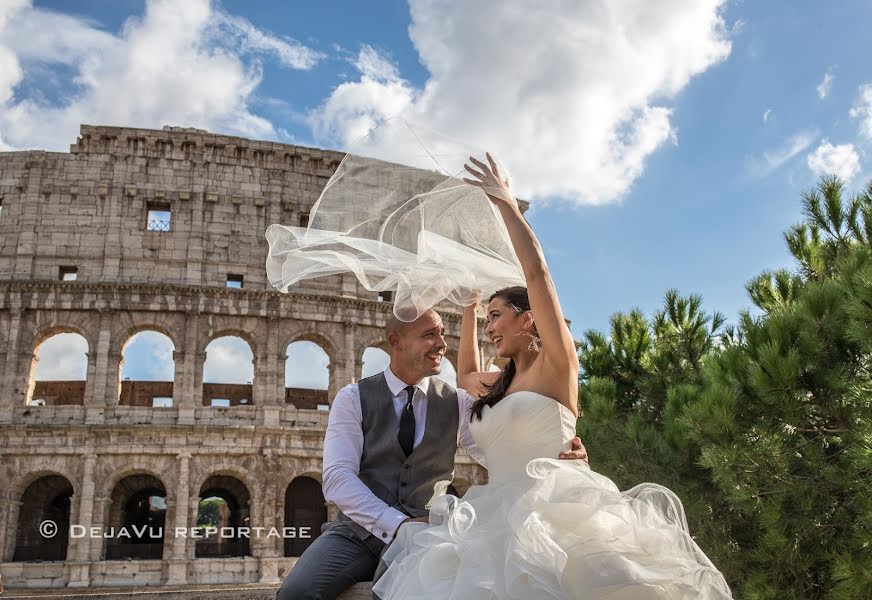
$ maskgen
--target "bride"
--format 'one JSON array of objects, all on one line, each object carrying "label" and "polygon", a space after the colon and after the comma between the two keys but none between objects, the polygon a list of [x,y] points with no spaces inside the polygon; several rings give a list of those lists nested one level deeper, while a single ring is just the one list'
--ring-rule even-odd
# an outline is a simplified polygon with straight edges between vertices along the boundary
[{"label": "bride", "polygon": [[471,157],[465,182],[483,189],[502,217],[528,286],[499,290],[488,299],[486,331],[506,365],[501,373],[476,373],[475,306],[465,310],[458,370],[459,382],[480,399],[472,406],[470,430],[487,457],[489,484],[471,488],[462,499],[444,495],[432,504],[429,524],[411,522],[403,526],[383,556],[387,569],[372,590],[381,600],[429,598],[477,599],[721,599],[732,598],[725,580],[690,537],[680,501],[671,491],[655,484],[643,484],[621,493],[612,481],[577,461],[559,461],[541,457],[556,456],[575,434],[579,366],[574,342],[566,325],[556,291],[538,241],[524,219],[494,160],[487,154],[488,165]]}]

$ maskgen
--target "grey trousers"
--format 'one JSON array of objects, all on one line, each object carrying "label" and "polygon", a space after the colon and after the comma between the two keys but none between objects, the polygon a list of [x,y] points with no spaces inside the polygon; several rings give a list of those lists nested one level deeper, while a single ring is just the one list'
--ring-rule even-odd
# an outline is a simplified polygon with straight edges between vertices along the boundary
[{"label": "grey trousers", "polygon": [[276,600],[334,600],[343,592],[359,581],[372,581],[379,562],[379,558],[385,547],[384,543],[373,536],[361,541],[350,528],[342,522],[334,522],[308,547],[285,578],[276,596]]}]

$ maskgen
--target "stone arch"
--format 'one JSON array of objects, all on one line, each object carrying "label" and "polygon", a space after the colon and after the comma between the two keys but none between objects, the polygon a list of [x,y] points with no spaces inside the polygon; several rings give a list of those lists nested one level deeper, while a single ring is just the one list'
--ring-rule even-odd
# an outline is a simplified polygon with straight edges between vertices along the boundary
[{"label": "stone arch", "polygon": [[[30,354],[30,365],[23,365],[27,374],[27,385],[25,399],[26,404],[42,403],[54,405],[83,405],[87,383],[89,378],[94,346],[83,328],[77,325],[65,324],[58,324],[41,329],[34,335]],[[44,344],[56,336],[65,334],[76,335],[84,341],[85,348],[83,361],[85,374],[84,379],[62,380],[48,380],[39,385],[36,380],[40,354]]]},{"label": "stone arch", "polygon": [[31,472],[21,480],[20,508],[16,525],[15,546],[12,560],[16,562],[33,561],[65,561],[67,556],[72,510],[72,499],[75,493],[73,485],[68,478],[55,472]]},{"label": "stone arch", "polygon": [[25,344],[29,345],[34,351],[49,338],[60,333],[74,333],[83,337],[87,343],[87,351],[90,355],[95,348],[96,326],[87,318],[81,318],[81,314],[70,310],[68,314],[63,314],[64,318],[53,319],[33,329],[29,338],[21,341]]},{"label": "stone arch", "polygon": [[[329,350],[330,342],[325,337],[311,334],[304,334],[297,337],[285,347],[283,367],[280,375],[283,379],[285,392],[284,403],[292,405],[298,409],[308,409],[312,410],[329,406],[329,392],[335,371],[335,361]],[[300,358],[291,354],[305,349],[298,347],[294,350],[294,345],[309,343],[313,344],[320,350],[321,356],[310,357],[304,364],[299,364]],[[314,378],[321,374],[326,375],[326,382],[312,383],[312,378],[308,381],[300,381],[300,371],[306,371],[306,377]],[[311,362],[326,358],[326,372],[314,372],[320,366]],[[290,376],[295,369],[298,376],[296,381],[292,381]]]},{"label": "stone arch", "polygon": [[365,350],[370,347],[378,348],[389,354],[389,348],[388,343],[384,336],[383,332],[379,330],[378,334],[372,333],[363,337],[356,341],[355,354],[356,359],[358,362],[362,362],[362,356]]},{"label": "stone arch", "polygon": [[[22,495],[28,486],[34,482],[44,477],[55,476],[60,476],[69,480],[70,473],[64,474],[56,467],[36,465],[29,463],[30,466],[37,466],[11,480],[10,491],[13,497],[18,497]],[[73,488],[74,495],[79,495],[79,481],[74,477],[70,483]]]},{"label": "stone arch", "polygon": [[203,342],[200,347],[200,352],[206,352],[206,348],[214,341],[223,337],[238,337],[247,343],[252,352],[253,356],[257,356],[259,349],[256,336],[250,331],[237,327],[230,326],[211,331],[203,338]]},{"label": "stone arch", "polygon": [[98,461],[95,476],[95,481],[102,481],[100,487],[94,491],[96,497],[110,498],[112,492],[121,480],[132,475],[148,475],[160,480],[167,492],[167,498],[168,502],[173,499],[172,487],[166,487],[163,474],[175,472],[175,461],[173,456],[167,455],[156,456],[150,455],[135,455],[128,457],[120,457],[115,460]]},{"label": "stone arch", "polygon": [[286,486],[284,496],[284,532],[294,532],[293,537],[289,536],[284,538],[284,557],[299,557],[320,534],[321,526],[328,521],[328,512],[322,489],[321,481],[306,475],[301,475],[296,477]]},{"label": "stone arch", "polygon": [[191,490],[199,490],[204,484],[209,477],[217,475],[228,475],[240,480],[248,489],[253,502],[259,500],[259,489],[256,482],[251,475],[255,467],[254,463],[256,459],[249,456],[245,462],[248,464],[234,463],[228,460],[210,461],[202,465],[198,465],[197,469],[192,468],[192,481]]},{"label": "stone arch", "polygon": [[116,347],[117,354],[121,354],[131,338],[140,333],[148,331],[153,331],[164,335],[169,338],[175,349],[179,349],[181,345],[180,334],[175,333],[179,326],[174,317],[161,313],[148,313],[142,321],[133,314],[126,321],[113,332],[111,336],[113,340],[118,340]]},{"label": "stone arch", "polygon": [[[171,407],[174,393],[177,343],[172,333],[165,326],[148,324],[137,324],[125,329],[120,339],[117,356],[113,357],[117,371],[117,395],[116,400],[119,405],[153,407]],[[170,349],[170,358],[172,365],[169,376],[165,375],[159,380],[146,377],[133,380],[124,377],[125,357],[131,343],[139,334],[156,334],[166,339]]]},{"label": "stone arch", "polygon": [[[202,356],[202,370],[203,374],[202,393],[202,405],[207,406],[230,407],[241,406],[250,406],[254,404],[254,389],[255,381],[258,377],[258,364],[256,347],[250,334],[233,329],[224,329],[214,335],[210,336],[210,340],[204,348]],[[221,381],[216,381],[210,377],[209,370],[219,368],[209,362],[208,347],[217,341],[232,338],[241,340],[246,349],[239,349],[242,355],[235,361],[231,361],[225,364],[221,371],[225,373],[239,367],[236,365],[244,365],[241,381],[227,381],[228,377]],[[250,370],[246,361],[250,361]]]},{"label": "stone arch", "polygon": [[252,505],[251,486],[234,474],[221,470],[206,477],[198,488],[198,499],[197,526],[205,536],[195,542],[195,558],[238,557],[250,556],[250,536],[240,534],[240,528],[251,527],[251,515]]},{"label": "stone arch", "polygon": [[280,347],[286,350],[291,344],[302,341],[308,341],[317,344],[327,355],[333,365],[339,356],[339,349],[341,345],[329,335],[323,332],[313,331],[297,331],[284,337]]},{"label": "stone arch", "polygon": [[121,477],[113,488],[109,497],[108,518],[104,531],[116,534],[105,539],[105,556],[107,560],[150,559],[161,559],[163,555],[168,496],[165,484],[157,475],[138,473]]}]

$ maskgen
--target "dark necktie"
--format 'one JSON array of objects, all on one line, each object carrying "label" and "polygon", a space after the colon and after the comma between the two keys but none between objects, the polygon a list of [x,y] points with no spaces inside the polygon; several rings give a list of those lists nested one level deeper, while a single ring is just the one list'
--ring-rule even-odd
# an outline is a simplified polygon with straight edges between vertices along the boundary
[{"label": "dark necktie", "polygon": [[412,452],[414,447],[415,431],[415,420],[412,403],[415,390],[415,386],[407,386],[404,390],[408,395],[408,399],[402,411],[398,436],[399,443],[407,458]]}]

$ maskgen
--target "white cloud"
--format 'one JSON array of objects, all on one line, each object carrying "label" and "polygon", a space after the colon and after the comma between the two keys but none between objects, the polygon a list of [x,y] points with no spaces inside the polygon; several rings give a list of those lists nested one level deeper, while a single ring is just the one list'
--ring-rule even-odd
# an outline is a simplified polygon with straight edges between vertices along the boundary
[{"label": "white cloud", "polygon": [[832,145],[825,138],[814,152],[809,154],[807,158],[807,163],[812,172],[819,176],[826,175],[836,175],[846,182],[850,182],[860,170],[860,162],[858,153],[852,144]]},{"label": "white cloud", "polygon": [[87,358],[88,344],[84,337],[78,334],[70,333],[61,333],[53,336],[44,341],[36,351],[38,360],[34,377],[34,381],[85,381],[87,374]]},{"label": "white cloud", "polygon": [[[29,2],[18,0],[0,5],[0,143],[17,148],[65,149],[76,139],[80,123],[159,128],[165,124],[190,126],[258,138],[276,137],[272,123],[250,111],[251,96],[262,78],[258,55],[265,54],[278,59],[283,66],[308,70],[321,55],[292,40],[280,39],[257,29],[248,21],[222,12],[206,0],[148,0],[143,16],[128,19],[119,34],[108,33],[86,20],[31,6]],[[73,74],[60,100],[48,100],[39,92],[21,90],[20,84],[46,72],[61,72],[60,65]]]},{"label": "white cloud", "polygon": [[287,351],[287,357],[285,365],[285,387],[292,387],[309,389],[324,390],[328,389],[329,383],[329,357],[321,347],[310,341],[299,341],[289,345]]},{"label": "white cloud", "polygon": [[397,68],[386,58],[379,55],[376,50],[368,46],[364,46],[353,63],[361,75],[358,81],[342,83],[334,89],[330,96],[318,110],[311,113],[310,122],[316,138],[332,141],[346,148],[364,136],[380,122],[390,117],[406,112],[416,99],[417,94],[410,84],[399,77]]},{"label": "white cloud", "polygon": [[241,384],[252,383],[254,374],[253,354],[249,345],[243,339],[233,336],[225,336],[213,340],[206,348],[207,357],[204,366],[203,381],[207,383],[228,383]]},{"label": "white cloud", "polygon": [[819,134],[817,130],[810,130],[806,131],[802,131],[792,136],[776,148],[765,151],[763,154],[762,160],[758,159],[755,160],[754,170],[760,175],[767,175],[775,171],[790,160],[810,147],[818,137]]},{"label": "white cloud", "polygon": [[851,117],[859,120],[860,134],[868,141],[872,142],[872,84],[865,84],[860,86],[859,91],[859,98],[849,113]]},{"label": "white cloud", "polygon": [[639,0],[617,4],[604,0],[580,3],[552,2],[483,2],[471,4],[457,0],[411,0],[410,36],[430,77],[420,89],[401,77],[396,67],[370,47],[362,49],[355,64],[360,78],[340,84],[311,117],[312,129],[321,142],[348,147],[381,120],[396,115],[494,151],[514,174],[518,194],[525,198],[566,197],[581,203],[603,203],[621,197],[641,173],[647,156],[675,137],[669,102],[695,77],[730,54],[729,35],[721,13],[725,0]]},{"label": "white cloud", "polygon": [[772,112],[772,109],[767,109],[764,113],[762,119],[762,120],[764,124],[768,123],[770,117]]},{"label": "white cloud", "polygon": [[834,65],[829,67],[822,80],[816,88],[817,93],[820,99],[825,99],[829,94],[831,89],[832,83],[835,78],[835,72],[836,66]]},{"label": "white cloud", "polygon": [[144,331],[135,335],[128,340],[123,349],[123,357],[122,378],[129,378],[136,381],[173,381],[175,372],[173,354],[174,348],[171,339],[164,334],[154,331]]}]

